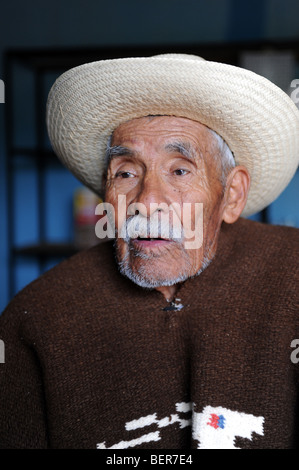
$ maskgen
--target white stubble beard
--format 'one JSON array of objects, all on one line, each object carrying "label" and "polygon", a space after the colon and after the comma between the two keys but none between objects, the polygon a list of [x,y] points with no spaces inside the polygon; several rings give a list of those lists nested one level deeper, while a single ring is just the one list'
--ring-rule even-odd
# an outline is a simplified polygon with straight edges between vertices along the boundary
[{"label": "white stubble beard", "polygon": [[[161,272],[157,273],[158,269],[147,265],[153,260],[159,258],[156,256],[149,255],[141,251],[137,251],[126,242],[126,254],[120,259],[119,249],[118,248],[116,239],[115,246],[116,244],[117,261],[121,274],[128,278],[140,287],[151,289],[164,286],[172,286],[185,281],[189,278],[195,277],[201,274],[209,265],[213,259],[214,255],[209,253],[204,256],[200,267],[195,274],[190,273],[191,263],[188,255],[185,249],[181,245],[181,249],[183,252],[183,258],[185,261],[185,268],[175,276],[166,276],[168,275],[161,276]],[[146,265],[139,267],[137,273],[133,270],[131,265],[130,256],[142,258],[146,264]]]}]

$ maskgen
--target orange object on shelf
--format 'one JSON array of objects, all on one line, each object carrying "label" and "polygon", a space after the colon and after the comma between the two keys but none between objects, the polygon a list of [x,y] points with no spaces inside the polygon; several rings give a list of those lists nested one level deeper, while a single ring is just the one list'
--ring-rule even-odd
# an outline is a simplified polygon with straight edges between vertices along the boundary
[{"label": "orange object on shelf", "polygon": [[74,194],[73,204],[74,224],[74,245],[80,248],[88,248],[100,242],[95,233],[95,226],[97,222],[102,216],[96,215],[95,212],[96,206],[104,201],[89,189],[83,187],[76,190]]}]

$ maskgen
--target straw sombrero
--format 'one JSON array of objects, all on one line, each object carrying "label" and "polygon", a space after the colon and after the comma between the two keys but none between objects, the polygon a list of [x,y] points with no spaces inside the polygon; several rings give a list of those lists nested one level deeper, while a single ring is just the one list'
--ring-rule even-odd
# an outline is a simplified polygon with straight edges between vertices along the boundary
[{"label": "straw sombrero", "polygon": [[178,54],[160,56],[106,60],[81,65],[66,72],[57,79],[49,94],[47,106],[47,123],[49,136],[54,150],[63,163],[76,177],[97,194],[103,193],[101,186],[105,152],[109,136],[122,123],[134,118],[150,115],[170,115],[183,117],[198,121],[217,132],[227,143],[234,155],[237,164],[246,165],[251,175],[251,187],[243,216],[248,216],[268,206],[286,187],[296,171],[299,161],[299,111],[288,95],[268,80],[250,71],[226,64],[206,61],[198,57]]}]

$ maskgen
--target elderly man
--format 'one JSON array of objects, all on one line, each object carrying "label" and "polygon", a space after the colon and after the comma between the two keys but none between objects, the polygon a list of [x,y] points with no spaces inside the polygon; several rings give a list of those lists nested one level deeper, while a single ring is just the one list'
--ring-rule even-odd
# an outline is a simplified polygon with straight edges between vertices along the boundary
[{"label": "elderly man", "polygon": [[104,194],[107,226],[98,227],[98,233],[113,235],[115,239],[80,253],[52,269],[17,295],[0,318],[0,336],[5,345],[5,364],[0,365],[0,446],[30,448],[163,449],[248,448],[297,448],[299,426],[297,411],[299,367],[294,360],[293,340],[299,338],[298,229],[262,225],[243,218],[270,204],[287,185],[297,168],[299,152],[299,112],[290,99],[270,82],[248,71],[227,65],[208,62],[192,56],[168,55],[155,57],[100,61],[70,70],[57,80],[49,95],[47,114],[49,135],[54,149],[63,162],[77,177],[98,194]]}]

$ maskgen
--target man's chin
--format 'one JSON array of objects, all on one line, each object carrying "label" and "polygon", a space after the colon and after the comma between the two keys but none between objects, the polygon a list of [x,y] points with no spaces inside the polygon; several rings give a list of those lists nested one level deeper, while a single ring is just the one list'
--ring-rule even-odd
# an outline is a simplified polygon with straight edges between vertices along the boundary
[{"label": "man's chin", "polygon": [[171,286],[185,282],[188,278],[193,278],[201,274],[208,266],[213,259],[205,259],[203,262],[201,267],[196,272],[192,273],[186,270],[171,276],[169,274],[169,269],[153,269],[153,266],[149,269],[140,265],[138,269],[132,267],[128,261],[128,259],[118,263],[121,274],[128,278],[136,284],[141,287],[150,289],[154,289],[158,287]]},{"label": "man's chin", "polygon": [[[124,246],[121,244],[116,243],[116,258],[121,274],[128,278],[136,284],[141,287],[152,289],[165,286],[172,286],[181,283],[202,273],[208,266],[213,258],[205,257],[197,271],[190,261],[185,250],[179,250],[179,253],[175,253],[176,250],[171,250],[167,256],[152,256],[152,254],[143,250],[136,250],[128,245]],[[176,267],[179,257],[181,260],[180,266]],[[173,268],[171,273],[172,266]]]},{"label": "man's chin", "polygon": [[132,270],[129,266],[124,266],[123,264],[119,264],[121,274],[128,278],[136,284],[141,287],[150,289],[154,289],[158,287],[167,286],[172,286],[185,281],[189,277],[188,274],[185,274],[173,277],[162,277],[161,274],[155,276],[154,274],[149,275],[149,274],[140,271],[136,271]]}]

